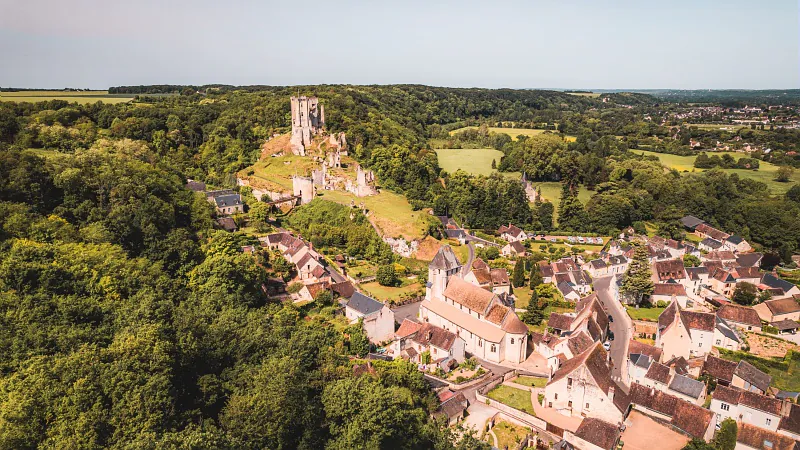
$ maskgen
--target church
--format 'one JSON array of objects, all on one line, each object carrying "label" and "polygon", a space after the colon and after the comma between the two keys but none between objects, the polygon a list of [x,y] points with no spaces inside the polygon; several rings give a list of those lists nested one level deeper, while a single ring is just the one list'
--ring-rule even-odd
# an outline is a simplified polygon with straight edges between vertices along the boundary
[{"label": "church", "polygon": [[520,320],[512,309],[504,305],[495,293],[463,280],[461,272],[461,265],[451,247],[442,246],[429,266],[429,273],[425,300],[420,304],[419,319],[452,332],[465,340],[467,352],[479,358],[496,363],[521,363],[527,358],[527,326]]}]

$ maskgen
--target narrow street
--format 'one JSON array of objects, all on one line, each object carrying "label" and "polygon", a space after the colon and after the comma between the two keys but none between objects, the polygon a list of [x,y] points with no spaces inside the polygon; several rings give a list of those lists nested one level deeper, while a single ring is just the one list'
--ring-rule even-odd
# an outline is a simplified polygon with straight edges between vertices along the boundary
[{"label": "narrow street", "polygon": [[615,280],[613,276],[609,276],[595,279],[593,283],[598,299],[606,312],[610,315],[613,320],[610,325],[611,332],[614,334],[614,341],[611,342],[610,355],[613,366],[612,375],[613,379],[627,386],[629,385],[627,377],[627,355],[629,343],[632,336],[633,325],[628,315],[623,306],[616,298],[614,294],[614,288],[611,283]]}]

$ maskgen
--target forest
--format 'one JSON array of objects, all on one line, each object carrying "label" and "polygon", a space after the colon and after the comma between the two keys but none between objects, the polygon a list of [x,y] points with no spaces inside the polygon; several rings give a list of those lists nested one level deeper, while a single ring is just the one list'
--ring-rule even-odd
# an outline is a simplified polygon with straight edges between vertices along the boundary
[{"label": "forest", "polygon": [[[289,131],[289,96],[299,94],[317,95],[325,106],[328,130],[346,132],[355,159],[375,171],[382,187],[404,194],[415,208],[454,216],[470,227],[492,229],[510,221],[531,230],[557,229],[607,233],[648,221],[664,236],[679,236],[678,218],[689,212],[727,231],[737,233],[786,261],[800,246],[800,196],[795,188],[784,196],[771,196],[765,185],[714,169],[690,175],[666,170],[656,162],[628,151],[655,136],[669,136],[670,128],[641,120],[641,113],[660,108],[651,96],[614,95],[605,100],[546,91],[465,89],[401,86],[203,87],[171,86],[112,88],[110,92],[172,95],[143,97],[130,103],[82,105],[60,101],[0,105],[0,448],[194,448],[484,448],[470,435],[463,438],[429,418],[437,403],[414,365],[376,362],[367,374],[359,376],[359,327],[341,328],[329,308],[300,308],[268,302],[261,286],[283,263],[267,253],[257,258],[239,251],[252,238],[213,230],[213,211],[206,199],[184,188],[187,179],[201,180],[213,187],[234,187],[234,173],[256,162],[266,137]],[[325,216],[294,214],[288,224],[304,230],[315,244],[339,248],[380,262],[392,257],[362,219],[351,225],[343,208],[330,206],[315,210]],[[441,171],[428,140],[444,139],[490,146],[504,152],[496,174],[486,178]],[[452,136],[448,132],[467,125],[495,124],[506,121],[549,126],[552,132],[516,141],[482,132]],[[550,202],[529,203],[519,179],[504,174],[524,171],[529,179],[563,183],[557,220]],[[593,195],[585,205],[577,197],[577,186],[592,188]],[[780,148],[799,145],[788,137]]]}]

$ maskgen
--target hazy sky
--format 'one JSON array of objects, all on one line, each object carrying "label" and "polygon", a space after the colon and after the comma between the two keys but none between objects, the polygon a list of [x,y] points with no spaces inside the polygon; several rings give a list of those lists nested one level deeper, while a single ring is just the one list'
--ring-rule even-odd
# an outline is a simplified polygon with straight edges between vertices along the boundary
[{"label": "hazy sky", "polygon": [[244,0],[0,0],[0,86],[105,88],[112,85],[145,84],[260,84],[283,85],[330,83],[378,84],[409,83],[463,87],[564,88],[800,88],[798,0],[628,0],[426,1]]}]

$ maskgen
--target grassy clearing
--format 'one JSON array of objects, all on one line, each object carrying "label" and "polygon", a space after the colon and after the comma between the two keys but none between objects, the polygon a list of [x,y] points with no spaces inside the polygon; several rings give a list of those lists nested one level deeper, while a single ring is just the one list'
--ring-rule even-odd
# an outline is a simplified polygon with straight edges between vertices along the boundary
[{"label": "grassy clearing", "polygon": [[[557,207],[561,199],[562,183],[558,182],[532,182],[533,186],[540,189],[542,198],[551,202]],[[582,185],[579,189],[578,196],[579,200],[585,205],[596,192],[591,191]]]},{"label": "grassy clearing", "polygon": [[637,308],[626,306],[626,309],[630,317],[635,320],[657,321],[659,316],[666,308],[660,308],[656,307],[650,308]]},{"label": "grassy clearing", "polygon": [[425,210],[414,211],[404,196],[387,190],[382,190],[378,195],[358,198],[348,192],[340,191],[329,191],[317,192],[320,198],[349,206],[353,200],[358,204],[364,202],[365,206],[370,212],[370,219],[381,231],[384,236],[397,237],[403,237],[408,240],[420,239],[424,237],[430,221],[436,219]]},{"label": "grassy clearing", "polygon": [[548,381],[546,378],[539,377],[523,376],[519,376],[513,380],[514,383],[530,387],[543,388],[545,387]]},{"label": "grassy clearing", "polygon": [[424,294],[424,290],[421,284],[417,283],[411,283],[404,286],[396,287],[390,287],[382,286],[376,282],[362,283],[358,286],[372,297],[378,300],[383,301],[395,302],[404,298],[420,293]]},{"label": "grassy clearing", "polygon": [[497,439],[495,446],[501,449],[505,448],[512,449],[517,448],[528,433],[528,429],[524,427],[504,421],[498,421],[492,430]]},{"label": "grassy clearing", "polygon": [[[783,194],[795,183],[800,183],[800,171],[795,171],[792,177],[792,181],[785,183],[774,181],[774,178],[779,166],[766,162],[761,161],[759,170],[735,169],[720,169],[729,174],[737,173],[741,178],[747,178],[762,182],[766,184],[772,194]],[[635,150],[635,153],[650,156],[654,156],[658,157],[663,165],[671,169],[675,169],[679,171],[696,172],[701,172],[704,170],[692,167],[697,156],[683,156],[640,150]],[[748,155],[736,152],[708,152],[709,155],[713,154],[720,156],[727,153],[737,159]]]},{"label": "grassy clearing", "polygon": [[[498,127],[489,127],[488,130],[495,133],[503,133],[509,135],[515,141],[519,135],[523,135],[529,137],[535,136],[546,132],[547,131],[556,134],[557,132],[550,130],[520,128]],[[479,127],[473,126],[464,127],[451,131],[450,134],[452,135],[458,132],[470,129],[476,129]],[[565,135],[564,139],[569,142],[573,142],[577,140],[576,136]]]},{"label": "grassy clearing", "polygon": [[699,129],[708,130],[722,130],[726,131],[735,132],[742,129],[749,128],[749,125],[729,124],[690,124],[686,123],[688,124],[683,124],[683,126],[691,127],[695,127]]},{"label": "grassy clearing", "polygon": [[69,102],[76,102],[82,104],[94,103],[98,101],[105,103],[117,103],[128,102],[132,100],[135,95],[129,94],[110,94],[106,91],[20,91],[16,92],[0,92],[0,101],[21,102],[29,102],[33,103],[38,102],[54,100],[63,100]]},{"label": "grassy clearing", "polygon": [[531,399],[531,392],[500,384],[490,391],[486,396],[490,398],[511,407],[535,416],[535,414]]},{"label": "grassy clearing", "polygon": [[443,169],[452,174],[459,169],[473,175],[483,175],[487,176],[497,171],[491,168],[491,164],[494,159],[498,165],[503,155],[502,151],[491,149],[440,149],[436,151],[439,164]]}]

